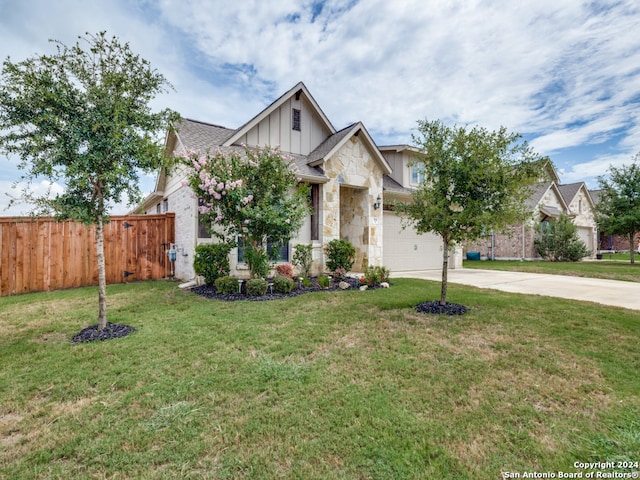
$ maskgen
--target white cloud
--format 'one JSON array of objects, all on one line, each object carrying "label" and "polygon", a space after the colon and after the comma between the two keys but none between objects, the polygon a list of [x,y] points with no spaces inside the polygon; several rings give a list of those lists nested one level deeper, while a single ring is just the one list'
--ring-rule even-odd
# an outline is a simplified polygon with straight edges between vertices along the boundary
[{"label": "white cloud", "polygon": [[[614,142],[611,155],[627,159],[640,148],[640,70],[639,4],[633,0],[612,3],[575,0],[542,0],[535,2],[406,0],[326,1],[321,4],[313,0],[245,0],[236,3],[223,0],[162,0],[156,3],[115,0],[97,2],[26,0],[7,7],[0,1],[0,58],[10,54],[14,60],[47,50],[46,39],[52,37],[72,44],[77,34],[105,29],[125,40],[175,85],[177,92],[161,97],[153,105],[171,107],[189,117],[237,128],[298,81],[304,81],[337,129],[360,119],[379,143],[409,142],[417,120],[425,118],[497,128],[502,125],[528,135],[538,152],[562,159],[563,152],[576,147]],[[583,171],[607,169],[607,158],[594,155],[585,159]],[[559,163],[572,177],[581,170]]]}]

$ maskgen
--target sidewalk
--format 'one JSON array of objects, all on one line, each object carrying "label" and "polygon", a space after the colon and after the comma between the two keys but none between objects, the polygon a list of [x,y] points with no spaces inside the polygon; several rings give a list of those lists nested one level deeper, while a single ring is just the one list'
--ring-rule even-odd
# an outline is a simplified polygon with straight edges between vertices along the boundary
[{"label": "sidewalk", "polygon": [[[543,274],[471,269],[457,269],[448,271],[448,282],[508,292],[540,295],[592,302],[631,309],[640,310],[640,283],[560,275]],[[441,270],[429,270],[427,271],[418,271],[400,272],[392,276],[410,278],[417,278],[436,281],[441,281]]]}]

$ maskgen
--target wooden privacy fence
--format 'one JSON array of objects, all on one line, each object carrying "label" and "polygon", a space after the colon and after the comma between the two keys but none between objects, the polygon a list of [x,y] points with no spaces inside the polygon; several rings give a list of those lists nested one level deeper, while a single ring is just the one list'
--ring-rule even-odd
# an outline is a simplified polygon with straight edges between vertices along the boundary
[{"label": "wooden privacy fence", "polygon": [[[0,217],[0,296],[94,285],[98,283],[97,263],[95,249],[95,227],[72,221],[57,221],[52,218],[10,217]],[[170,273],[170,263],[166,254],[170,244],[175,241],[175,213],[156,215],[112,216],[110,222],[104,225],[104,240],[106,279],[108,284],[168,277]]]}]

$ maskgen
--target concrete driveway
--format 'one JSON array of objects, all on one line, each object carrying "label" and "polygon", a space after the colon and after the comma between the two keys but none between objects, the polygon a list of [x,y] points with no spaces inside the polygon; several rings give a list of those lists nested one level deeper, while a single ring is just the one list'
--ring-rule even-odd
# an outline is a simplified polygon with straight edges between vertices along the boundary
[{"label": "concrete driveway", "polygon": [[[471,269],[458,269],[448,271],[448,282],[515,293],[532,294],[586,301],[636,310],[640,310],[640,283],[558,275]],[[436,270],[397,272],[394,277],[417,278],[437,281],[441,281],[441,270]]]}]

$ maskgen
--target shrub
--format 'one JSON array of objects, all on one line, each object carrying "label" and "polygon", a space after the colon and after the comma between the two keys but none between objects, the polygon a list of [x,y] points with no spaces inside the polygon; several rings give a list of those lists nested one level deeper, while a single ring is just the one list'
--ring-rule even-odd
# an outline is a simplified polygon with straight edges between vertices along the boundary
[{"label": "shrub", "polygon": [[292,264],[288,263],[282,263],[277,265],[275,269],[277,275],[288,278],[288,279],[292,279],[294,275],[293,271],[293,267]]},{"label": "shrub", "polygon": [[329,288],[331,282],[328,276],[326,275],[322,275],[318,277],[318,283],[321,288]]},{"label": "shrub", "polygon": [[248,295],[253,296],[262,296],[266,294],[268,287],[268,283],[265,279],[261,278],[254,278],[247,281],[246,286],[246,290]]},{"label": "shrub", "polygon": [[283,294],[286,294],[292,291],[295,287],[295,283],[292,279],[285,276],[276,276],[273,281],[273,287],[275,292]]},{"label": "shrub", "polygon": [[246,262],[249,267],[252,276],[256,278],[266,278],[272,266],[267,249],[263,247],[255,248],[247,246],[244,253]]},{"label": "shrub", "polygon": [[328,257],[327,264],[328,269],[333,272],[340,268],[344,269],[347,273],[352,267],[355,260],[355,249],[349,241],[345,240],[334,239],[327,244],[326,251]]},{"label": "shrub", "polygon": [[233,294],[238,292],[238,280],[236,277],[228,276],[224,276],[216,279],[215,284],[216,291],[220,294],[226,295]]},{"label": "shrub", "polygon": [[193,264],[195,273],[204,277],[205,283],[209,285],[213,284],[217,278],[229,275],[230,270],[229,259],[229,254],[231,250],[231,246],[226,243],[219,243],[217,244],[205,244],[196,246]]},{"label": "shrub", "polygon": [[552,261],[578,261],[592,253],[586,247],[583,241],[580,240],[577,231],[577,227],[573,222],[570,217],[565,214],[561,214],[557,220],[552,219],[547,222],[542,222],[536,226],[537,237],[533,240],[537,251],[544,259]]},{"label": "shrub", "polygon": [[380,284],[382,282],[387,282],[389,278],[390,273],[388,268],[380,266],[368,266],[365,270],[363,279],[363,283],[367,284],[368,286],[372,286]]},{"label": "shrub", "polygon": [[341,280],[345,278],[346,273],[345,269],[341,267],[338,268],[332,271],[333,275],[337,280]]},{"label": "shrub", "polygon": [[310,275],[312,264],[312,244],[299,244],[294,247],[293,264],[299,268],[301,276],[306,277]]}]

